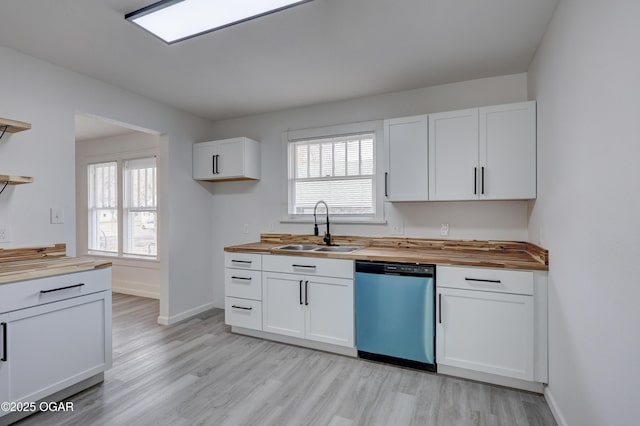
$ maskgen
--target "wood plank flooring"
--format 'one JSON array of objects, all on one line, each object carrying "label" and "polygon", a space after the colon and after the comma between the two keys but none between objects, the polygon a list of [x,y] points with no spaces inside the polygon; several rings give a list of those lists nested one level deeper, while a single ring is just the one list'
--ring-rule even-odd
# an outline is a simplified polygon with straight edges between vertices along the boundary
[{"label": "wood plank flooring", "polygon": [[556,424],[543,396],[470,381],[420,372],[232,334],[224,323],[224,311],[215,309],[171,326],[157,326],[158,304],[156,300],[118,294],[113,294],[113,335],[114,367],[105,374],[105,382],[73,396],[74,413],[39,413],[18,423],[24,425],[326,425],[334,426],[369,425],[498,425],[519,426]]}]

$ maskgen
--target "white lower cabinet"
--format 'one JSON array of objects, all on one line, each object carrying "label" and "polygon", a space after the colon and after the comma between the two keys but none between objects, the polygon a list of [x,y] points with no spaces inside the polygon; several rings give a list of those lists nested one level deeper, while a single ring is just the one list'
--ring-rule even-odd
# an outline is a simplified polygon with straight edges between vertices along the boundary
[{"label": "white lower cabinet", "polygon": [[[109,368],[111,364],[111,351],[106,348],[107,339],[105,321],[106,310],[112,308],[102,293],[90,295],[12,312],[7,323],[7,350],[8,354],[10,401],[35,401],[72,384],[99,373]],[[67,386],[59,386],[65,382]]]},{"label": "white lower cabinet", "polygon": [[[111,331],[111,268],[109,268],[0,285],[0,297],[4,313],[0,313],[0,402],[35,402],[99,374],[110,368],[112,362]],[[0,411],[0,417],[9,413]]]},{"label": "white lower cabinet", "polygon": [[246,253],[235,253],[225,252],[225,324],[256,330],[262,330],[262,274],[261,270],[262,254]]},{"label": "white lower cabinet", "polygon": [[446,365],[531,381],[533,380],[534,351],[533,318],[533,297],[520,295],[446,288],[439,288],[438,293],[437,353],[436,357],[439,365]]},{"label": "white lower cabinet", "polygon": [[354,291],[353,280],[339,278],[317,277],[309,277],[305,295],[305,302],[308,303],[305,316],[305,337],[311,340],[343,346],[354,347]]},{"label": "white lower cabinet", "polygon": [[305,309],[303,293],[303,289],[305,278],[303,275],[263,272],[263,331],[300,338],[305,338]]},{"label": "white lower cabinet", "polygon": [[[439,365],[459,368],[529,381],[536,380],[535,368],[536,344],[535,294],[534,273],[530,271],[515,271],[479,268],[442,266],[437,268],[436,333],[436,360]],[[542,339],[546,340],[546,330],[537,330],[545,333]]]},{"label": "white lower cabinet", "polygon": [[310,340],[342,346],[353,347],[354,341],[353,286],[353,280],[342,278],[322,277],[272,272],[263,272],[263,331]]},{"label": "white lower cabinet", "polygon": [[[9,378],[9,367],[7,361],[7,342],[5,333],[7,328],[8,315],[4,314],[0,314],[0,345],[2,345],[0,355],[0,402],[6,402],[10,401]],[[2,416],[2,410],[0,410],[0,416]]]}]

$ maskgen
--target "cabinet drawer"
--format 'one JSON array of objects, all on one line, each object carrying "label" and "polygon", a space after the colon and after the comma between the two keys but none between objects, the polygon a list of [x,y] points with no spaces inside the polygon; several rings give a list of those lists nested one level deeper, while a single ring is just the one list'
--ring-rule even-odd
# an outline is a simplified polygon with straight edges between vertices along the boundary
[{"label": "cabinet drawer", "polygon": [[258,330],[262,330],[262,302],[253,300],[243,299],[231,297],[225,297],[225,323],[229,325]]},{"label": "cabinet drawer", "polygon": [[230,268],[261,270],[262,268],[262,254],[247,253],[229,252],[225,252],[225,267]]},{"label": "cabinet drawer", "polygon": [[235,297],[248,299],[261,300],[262,298],[262,276],[261,271],[229,268],[225,268],[225,296]]},{"label": "cabinet drawer", "polygon": [[466,289],[528,295],[533,295],[533,272],[483,268],[456,267],[438,266],[436,271],[437,281],[437,286],[442,287]]},{"label": "cabinet drawer", "polygon": [[7,312],[38,305],[81,296],[111,289],[111,268],[99,269],[43,278],[0,285],[0,312]]},{"label": "cabinet drawer", "polygon": [[266,271],[303,274],[307,276],[323,276],[354,279],[354,263],[352,260],[340,259],[332,259],[303,256],[293,256],[265,255],[263,258],[263,270]]}]

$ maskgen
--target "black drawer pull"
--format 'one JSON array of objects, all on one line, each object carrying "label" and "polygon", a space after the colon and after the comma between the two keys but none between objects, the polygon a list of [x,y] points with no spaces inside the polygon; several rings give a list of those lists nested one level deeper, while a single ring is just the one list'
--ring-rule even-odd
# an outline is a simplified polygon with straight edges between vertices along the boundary
[{"label": "black drawer pull", "polygon": [[247,264],[251,264],[252,262],[252,261],[236,260],[231,260],[232,263],[238,263]]},{"label": "black drawer pull", "polygon": [[81,287],[85,285],[84,283],[79,283],[79,284],[68,286],[58,288],[47,290],[41,290],[40,293],[43,294],[48,293],[65,290],[68,289]]},{"label": "black drawer pull", "polygon": [[0,357],[0,361],[5,362],[8,360],[7,352],[8,354],[7,343],[8,340],[7,335],[7,323],[2,321],[1,325],[3,334],[3,355],[1,359]]},{"label": "black drawer pull", "polygon": [[314,269],[317,267],[314,265],[308,265],[292,264],[292,267],[297,268],[310,268]]},{"label": "black drawer pull", "polygon": [[245,310],[249,311],[252,310],[252,307],[245,307],[234,305],[232,305],[232,308],[238,309]]},{"label": "black drawer pull", "polygon": [[238,280],[244,280],[249,281],[253,279],[249,277],[243,277],[233,276],[230,278]]},{"label": "black drawer pull", "polygon": [[482,279],[469,278],[465,277],[465,280],[468,281],[482,282],[493,283],[501,283],[501,280]]}]

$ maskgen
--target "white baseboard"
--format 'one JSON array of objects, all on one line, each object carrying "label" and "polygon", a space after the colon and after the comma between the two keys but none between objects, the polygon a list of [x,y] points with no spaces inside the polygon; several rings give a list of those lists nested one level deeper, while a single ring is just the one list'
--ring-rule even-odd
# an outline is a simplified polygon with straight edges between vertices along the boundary
[{"label": "white baseboard", "polygon": [[544,394],[546,400],[554,417],[556,421],[559,426],[567,426],[568,424],[565,419],[561,412],[559,407],[549,388],[550,387],[546,387]]},{"label": "white baseboard", "polygon": [[165,316],[158,316],[157,323],[163,325],[171,325],[183,320],[194,316],[205,311],[212,309],[215,307],[213,303],[209,303],[199,306],[169,317]]},{"label": "white baseboard", "polygon": [[541,394],[544,392],[545,385],[537,382],[531,382],[524,380],[502,376],[455,367],[438,364],[437,367],[437,373],[452,376],[488,383],[494,384],[507,387],[524,390]]},{"label": "white baseboard", "polygon": [[242,327],[232,326],[231,329],[232,332],[258,338],[275,341],[288,344],[329,352],[352,357],[357,357],[357,348],[352,348],[344,347],[336,345],[281,335],[263,331],[244,328]]},{"label": "white baseboard", "polygon": [[126,294],[136,296],[156,299],[160,299],[160,295],[159,288],[156,286],[138,282],[128,281],[113,280],[112,287],[112,291],[116,293]]}]

